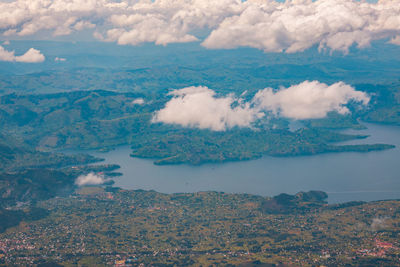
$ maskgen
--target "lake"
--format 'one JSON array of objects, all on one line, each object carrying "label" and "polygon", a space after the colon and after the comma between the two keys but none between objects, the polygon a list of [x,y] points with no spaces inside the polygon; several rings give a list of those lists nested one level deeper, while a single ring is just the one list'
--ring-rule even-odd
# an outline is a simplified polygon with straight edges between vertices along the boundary
[{"label": "lake", "polygon": [[365,130],[348,130],[344,132],[370,135],[368,139],[351,141],[349,143],[387,143],[396,145],[395,149],[383,151],[364,153],[333,153],[310,156],[276,158],[267,156],[256,160],[218,164],[206,164],[199,166],[180,165],[160,166],[154,165],[152,160],[129,157],[130,149],[128,145],[106,153],[94,152],[90,154],[106,159],[106,163],[120,164],[123,176],[115,178],[115,186],[127,189],[137,189],[154,190],[165,193],[205,191],[219,191],[237,193],[246,193],[271,196],[281,193],[293,194],[300,191],[321,190],[329,194],[328,202],[333,203],[360,200],[366,201],[388,199],[400,199],[400,127],[371,124],[364,123],[369,128]]}]

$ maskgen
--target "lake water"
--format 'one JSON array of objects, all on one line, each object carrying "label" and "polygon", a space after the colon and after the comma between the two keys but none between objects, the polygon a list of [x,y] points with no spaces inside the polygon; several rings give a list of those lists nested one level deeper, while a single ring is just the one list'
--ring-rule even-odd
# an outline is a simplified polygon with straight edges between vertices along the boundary
[{"label": "lake water", "polygon": [[95,152],[90,154],[104,158],[106,163],[115,163],[120,165],[123,176],[115,178],[115,185],[127,189],[137,189],[154,190],[165,193],[205,191],[218,191],[240,193],[248,193],[269,196],[285,193],[293,194],[300,191],[321,190],[329,194],[329,202],[333,203],[357,200],[365,200],[400,199],[400,127],[371,124],[365,124],[369,129],[358,131],[345,131],[350,133],[367,134],[371,135],[368,139],[352,141],[350,143],[387,143],[397,145],[395,149],[383,151],[364,153],[334,153],[311,156],[276,158],[267,156],[256,160],[218,164],[207,164],[199,166],[178,165],[164,166],[155,166],[151,160],[134,158],[129,156],[131,150],[128,146],[120,147],[113,151],[105,153]]}]

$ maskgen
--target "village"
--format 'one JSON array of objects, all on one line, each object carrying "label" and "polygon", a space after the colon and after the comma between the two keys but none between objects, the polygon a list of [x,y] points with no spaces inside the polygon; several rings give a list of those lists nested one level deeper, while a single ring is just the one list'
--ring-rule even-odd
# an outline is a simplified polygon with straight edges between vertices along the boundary
[{"label": "village", "polygon": [[218,263],[226,265],[247,262],[263,262],[276,264],[311,265],[331,265],[354,261],[399,264],[399,231],[400,201],[386,201],[360,204],[348,207],[334,206],[327,206],[306,212],[293,212],[289,214],[267,214],[260,208],[264,198],[259,196],[210,192],[204,192],[189,194],[161,194],[154,191],[132,191],[113,188],[87,187],[66,198],[59,197],[38,203],[41,208],[47,209],[50,213],[47,217],[38,221],[26,221],[0,234],[0,264],[37,265],[41,263],[50,262],[61,264],[87,264],[123,266],[174,265],[185,265]]}]

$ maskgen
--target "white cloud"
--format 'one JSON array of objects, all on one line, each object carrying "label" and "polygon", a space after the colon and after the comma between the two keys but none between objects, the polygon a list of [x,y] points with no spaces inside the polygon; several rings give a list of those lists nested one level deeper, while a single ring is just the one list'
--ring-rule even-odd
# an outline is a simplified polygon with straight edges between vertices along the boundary
[{"label": "white cloud", "polygon": [[15,61],[14,51],[10,51],[12,52],[5,50],[1,45],[0,47],[0,61]]},{"label": "white cloud", "polygon": [[314,45],[319,45],[320,49],[328,48],[332,50],[340,50],[347,53],[349,48],[354,44],[361,48],[369,45],[372,40],[391,37],[400,32],[400,6],[398,0],[382,0],[376,4],[346,0],[321,0],[317,1],[300,0],[296,1],[288,1],[284,3],[278,3],[271,1],[248,1],[242,5],[246,6],[239,16],[233,16],[225,19],[207,38],[203,43],[206,48],[233,48],[243,46],[247,46],[261,49],[267,52],[278,52],[285,51],[290,53],[304,50]]},{"label": "white cloud", "polygon": [[58,57],[57,56],[54,60],[54,61],[59,62],[65,62],[66,60],[66,58]]},{"label": "white cloud", "polygon": [[15,56],[14,51],[9,51],[5,50],[1,45],[0,48],[0,61],[18,62],[31,63],[39,63],[44,61],[45,60],[45,56],[38,50],[31,48],[24,54],[20,56]]},{"label": "white cloud", "polygon": [[7,40],[3,42],[3,45],[10,45],[10,41],[8,40]]},{"label": "white cloud", "polygon": [[143,105],[145,102],[143,98],[136,98],[138,99],[134,99],[132,102],[132,104],[137,105]]},{"label": "white cloud", "polygon": [[[339,50],[345,52],[354,44],[361,48],[369,45],[372,40],[391,38],[400,35],[400,6],[397,0],[381,0],[377,3],[369,3],[364,1],[342,0],[296,0],[279,3],[273,0],[250,0],[246,1],[236,0],[157,0],[153,1],[145,0],[103,0],[95,1],[73,0],[55,0],[51,1],[39,0],[17,0],[15,1],[0,2],[0,32],[5,36],[29,36],[40,32],[56,36],[67,35],[77,31],[92,29],[95,37],[100,40],[132,45],[148,42],[164,45],[171,43],[190,42],[198,40],[197,32],[211,31],[202,44],[208,48],[233,48],[243,46],[253,47],[269,52],[293,52],[302,51],[317,44],[321,49]],[[394,40],[392,44],[399,44]]]},{"label": "white cloud", "polygon": [[189,87],[178,90],[175,90],[170,93],[173,97],[170,101],[166,103],[165,107],[157,112],[153,118],[153,122],[161,122],[169,124],[177,124],[186,127],[193,127],[203,129],[208,128],[216,131],[220,131],[237,126],[242,127],[249,127],[254,120],[263,114],[251,108],[249,103],[243,103],[242,99],[238,99],[231,95],[221,97],[217,97],[214,91],[205,87]]},{"label": "white cloud", "polygon": [[38,50],[33,48],[30,48],[24,55],[15,57],[15,61],[19,62],[32,63],[37,63],[42,62],[45,60],[45,56]]},{"label": "white cloud", "polygon": [[328,112],[336,111],[340,114],[346,114],[350,112],[345,105],[351,101],[360,102],[365,105],[369,103],[369,98],[366,93],[357,91],[352,87],[342,82],[329,85],[315,81],[305,81],[297,85],[294,85],[288,88],[283,88],[276,92],[271,88],[267,88],[258,92],[255,96],[253,101],[258,104],[256,106],[263,110],[271,111],[275,114],[284,117],[294,119],[307,119],[322,118],[326,116]]},{"label": "white cloud", "polygon": [[103,177],[94,173],[88,173],[90,174],[80,176],[76,179],[75,184],[79,186],[90,185],[100,185],[105,183],[106,181]]},{"label": "white cloud", "polygon": [[264,117],[267,113],[271,113],[275,115],[292,119],[309,119],[322,118],[326,116],[328,112],[337,112],[340,114],[346,114],[350,112],[346,106],[350,101],[359,102],[364,105],[368,104],[369,98],[367,94],[356,90],[352,87],[342,82],[329,85],[315,81],[305,81],[305,82],[275,91],[271,88],[266,88],[257,92],[251,101],[246,102],[241,98],[236,98],[231,94],[227,96],[217,96],[214,91],[206,87],[189,87],[178,90],[175,90],[170,93],[173,97],[166,104],[164,108],[156,112],[153,118],[153,122],[159,122],[203,129],[207,128],[216,131],[221,131],[235,127],[250,127],[258,119]]}]

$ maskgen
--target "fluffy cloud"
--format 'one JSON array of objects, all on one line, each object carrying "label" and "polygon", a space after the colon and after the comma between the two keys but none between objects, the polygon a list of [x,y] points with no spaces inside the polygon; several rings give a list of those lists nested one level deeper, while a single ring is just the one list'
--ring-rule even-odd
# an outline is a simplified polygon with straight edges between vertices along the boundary
[{"label": "fluffy cloud", "polygon": [[97,1],[71,0],[18,0],[14,1],[0,2],[0,32],[5,36],[27,36],[42,32],[49,33],[55,36],[66,35],[87,29],[92,29],[96,38],[121,44],[135,45],[148,42],[164,45],[169,43],[190,42],[200,39],[195,33],[211,32],[201,44],[208,48],[233,48],[243,46],[253,47],[269,52],[293,52],[302,51],[316,44],[322,49],[340,50],[346,53],[354,43],[360,48],[367,46],[372,40],[388,38],[394,38],[392,44],[398,44],[396,36],[400,36],[400,6],[397,0],[381,0],[377,3],[369,3],[364,1],[342,0],[293,0],[282,3],[271,0],[250,0],[246,1],[236,0],[157,0],[153,1],[145,0],[101,0]]},{"label": "fluffy cloud", "polygon": [[36,63],[43,62],[45,59],[44,55],[38,50],[33,48],[30,48],[24,55],[15,57],[15,61],[19,62],[32,63]]},{"label": "fluffy cloud", "polygon": [[12,52],[5,50],[1,45],[0,48],[0,61],[15,61],[15,56],[13,51],[10,51]]},{"label": "fluffy cloud", "polygon": [[346,53],[353,44],[362,47],[368,46],[372,40],[391,37],[400,30],[400,6],[397,0],[382,0],[376,4],[346,0],[326,0],[321,1],[299,0],[280,3],[270,1],[249,1],[244,4],[246,6],[239,16],[233,16],[223,21],[202,44],[210,48],[233,48],[241,46],[247,46],[257,48],[269,52],[278,52],[285,51],[291,53],[305,50],[316,44],[322,49],[340,50]]},{"label": "fluffy cloud", "polygon": [[272,111],[274,114],[293,119],[307,119],[322,118],[326,116],[328,112],[334,111],[340,114],[346,114],[350,112],[345,105],[350,101],[360,102],[365,105],[369,103],[369,97],[363,92],[357,91],[352,87],[342,82],[335,83],[329,86],[326,84],[315,81],[305,81],[303,83],[279,90],[275,92],[272,88],[267,88],[258,92],[255,96],[253,101],[257,103],[257,107],[263,110]]},{"label": "fluffy cloud", "polygon": [[31,48],[24,54],[20,56],[16,56],[14,55],[14,51],[9,51],[5,50],[1,45],[0,47],[0,61],[18,62],[31,63],[39,63],[44,61],[45,57],[40,51],[33,48]]},{"label": "fluffy cloud", "polygon": [[177,124],[186,127],[193,127],[202,129],[206,128],[217,131],[221,131],[235,127],[250,127],[258,119],[264,117],[266,113],[271,113],[275,115],[292,119],[307,119],[322,118],[326,116],[328,112],[337,112],[341,114],[345,114],[350,112],[346,106],[350,101],[359,102],[364,105],[368,104],[369,98],[367,94],[356,90],[352,87],[341,82],[329,85],[315,81],[305,81],[303,83],[275,91],[271,88],[266,88],[257,92],[251,101],[247,102],[240,98],[237,98],[232,95],[224,96],[217,96],[214,91],[206,87],[189,87],[178,90],[175,90],[170,93],[173,97],[166,104],[164,108],[156,112],[153,118],[153,122],[161,122],[169,124]]},{"label": "fluffy cloud", "polygon": [[75,184],[79,186],[92,185],[100,185],[105,183],[106,181],[103,177],[94,173],[88,173],[90,174],[80,176],[76,179]]},{"label": "fluffy cloud", "polygon": [[228,16],[239,14],[242,9],[242,4],[240,0],[223,0],[219,1],[207,0],[157,0],[155,1],[139,1],[134,4],[128,6],[127,11],[123,14],[114,14],[107,19],[111,24],[113,28],[106,32],[105,40],[110,41],[115,41],[120,44],[129,44],[134,45],[146,42],[153,42],[157,44],[165,45],[169,43],[180,43],[197,41],[198,39],[192,32],[202,29],[210,29],[214,28],[218,25]]},{"label": "fluffy cloud", "polygon": [[223,130],[237,126],[242,127],[249,127],[252,122],[258,117],[263,115],[251,107],[249,103],[245,103],[240,99],[235,98],[232,94],[224,97],[217,97],[214,91],[205,87],[199,87],[189,87],[178,90],[175,90],[170,93],[174,97],[167,103],[165,107],[157,112],[153,118],[153,122],[162,122],[170,124],[178,124],[187,127],[194,127],[202,129],[208,128],[217,131]]}]

